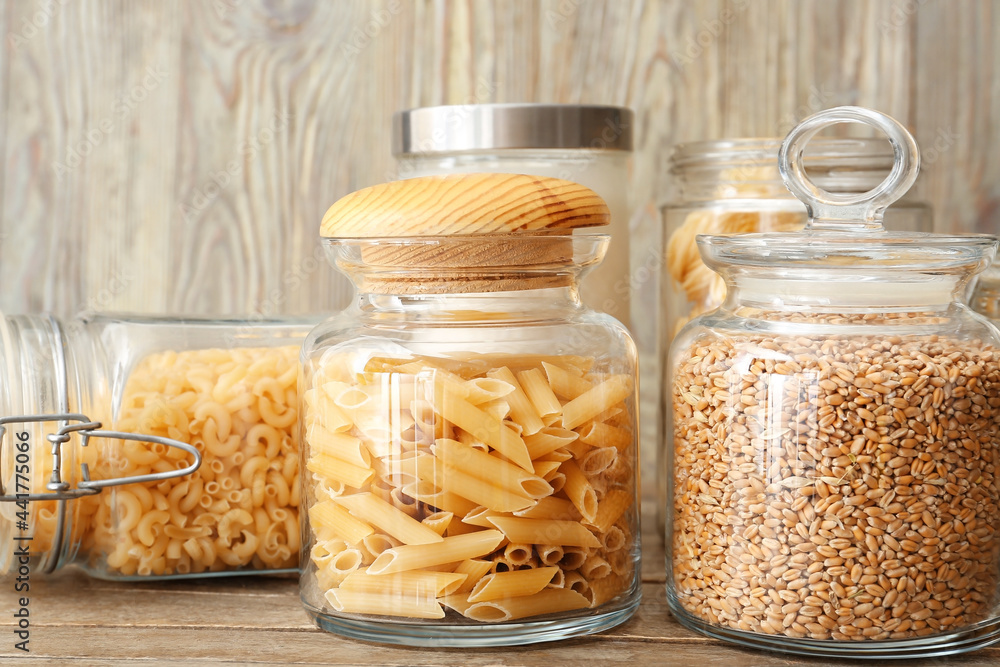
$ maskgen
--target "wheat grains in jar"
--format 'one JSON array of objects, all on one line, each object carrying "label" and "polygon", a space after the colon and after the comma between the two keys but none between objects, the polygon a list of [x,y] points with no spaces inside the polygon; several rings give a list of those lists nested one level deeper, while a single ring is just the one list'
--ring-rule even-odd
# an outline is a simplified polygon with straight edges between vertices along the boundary
[{"label": "wheat grains in jar", "polygon": [[[47,315],[0,316],[0,365],[5,379],[0,385],[0,541],[7,546],[0,553],[0,574],[12,574],[25,565],[36,575],[73,563],[100,578],[147,579],[297,571],[300,533],[298,522],[298,351],[314,320],[208,320],[107,315],[63,322]],[[15,545],[30,552],[27,565],[18,558]]]},{"label": "wheat grains in jar", "polygon": [[[727,295],[720,309],[692,320],[675,338],[669,356],[673,447],[668,456],[667,601],[680,622],[707,634],[746,645],[809,655],[895,658],[940,655],[972,650],[995,640],[999,634],[1000,494],[997,478],[1000,413],[1000,342],[996,328],[960,303],[970,278],[988,265],[997,246],[995,237],[892,233],[882,230],[881,212],[912,184],[918,169],[917,145],[901,125],[877,112],[845,106],[817,114],[796,127],[782,145],[779,164],[789,189],[805,202],[811,217],[804,232],[700,236],[698,241],[705,263],[724,278]],[[888,179],[867,195],[834,195],[816,187],[802,170],[802,148],[820,128],[839,122],[866,122],[887,133],[897,158]]]},{"label": "wheat grains in jar", "polygon": [[639,604],[636,437],[636,352],[623,325],[580,304],[579,277],[602,258],[607,236],[573,234],[574,229],[607,224],[608,208],[590,189],[560,179],[504,174],[465,174],[411,179],[368,188],[341,199],[328,212],[321,228],[333,260],[355,283],[358,293],[351,307],[316,328],[303,346],[303,500],[306,510],[302,595],[307,612],[325,629],[358,638],[415,645],[510,645],[553,640],[601,631],[627,619]]},{"label": "wheat grains in jar", "polygon": [[[686,143],[674,147],[669,163],[674,186],[671,201],[661,209],[664,228],[663,266],[660,290],[660,349],[665,352],[680,329],[692,318],[720,307],[727,294],[723,278],[704,263],[696,241],[697,235],[800,231],[809,218],[805,206],[786,189],[778,170],[779,137],[762,138],[740,138]],[[876,187],[893,164],[893,152],[886,142],[876,139],[816,137],[810,144],[809,153],[803,157],[805,171],[820,188],[836,194],[863,193]],[[883,222],[889,231],[932,232],[931,207],[906,195],[885,212]],[[664,460],[660,459],[657,483],[658,512],[665,508]],[[669,427],[663,422],[659,430],[658,453],[668,447]],[[670,418],[669,412],[658,414],[662,422]],[[663,529],[663,514],[658,515],[658,528]],[[662,377],[664,369],[660,368],[657,377]]]}]

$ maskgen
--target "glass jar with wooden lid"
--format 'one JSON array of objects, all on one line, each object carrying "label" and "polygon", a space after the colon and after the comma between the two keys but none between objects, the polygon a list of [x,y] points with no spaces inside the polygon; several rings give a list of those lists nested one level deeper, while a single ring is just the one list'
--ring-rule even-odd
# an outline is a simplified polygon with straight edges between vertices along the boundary
[{"label": "glass jar with wooden lid", "polygon": [[606,235],[573,235],[575,229],[608,224],[608,208],[586,187],[558,179],[510,174],[467,174],[416,178],[367,188],[342,198],[326,213],[321,230],[333,261],[357,286],[352,306],[314,329],[303,346],[302,398],[304,543],[302,597],[307,611],[322,628],[357,638],[413,645],[516,645],[594,633],[625,621],[639,605],[636,434],[636,351],[623,325],[582,305],[578,290],[580,276],[600,261],[607,244]]}]

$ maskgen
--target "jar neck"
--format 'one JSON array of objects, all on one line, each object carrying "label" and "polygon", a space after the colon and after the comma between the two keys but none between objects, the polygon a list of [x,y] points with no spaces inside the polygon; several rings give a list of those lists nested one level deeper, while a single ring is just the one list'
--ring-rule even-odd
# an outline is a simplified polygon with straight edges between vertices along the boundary
[{"label": "jar neck", "polygon": [[371,292],[359,292],[354,306],[364,320],[375,322],[423,322],[437,324],[455,324],[485,322],[493,324],[505,324],[564,316],[583,309],[576,280],[567,285],[558,287],[475,293],[391,294]]},{"label": "jar neck", "polygon": [[743,308],[777,311],[824,313],[865,313],[870,312],[903,313],[944,311],[962,301],[970,276],[961,274],[931,274],[918,272],[896,271],[879,274],[827,269],[810,271],[741,267],[722,271],[727,289],[727,296],[722,308],[731,311]]},{"label": "jar neck", "polygon": [[[75,372],[75,361],[62,323],[48,315],[1,316],[0,368],[4,374],[3,389],[0,395],[0,412],[4,417],[54,415],[78,411],[71,386]],[[81,535],[75,526],[79,500],[32,500],[29,504],[30,517],[31,551],[39,557],[34,569],[40,572],[51,572],[73,561]],[[31,494],[47,494],[55,462],[47,436],[57,431],[63,424],[56,421],[14,423],[7,426],[4,447],[10,447],[14,437],[28,444],[28,474]],[[72,438],[60,448],[60,480],[76,487],[81,459],[78,438]],[[16,526],[4,525],[0,531],[17,530]],[[0,574],[8,568],[0,556]]]}]

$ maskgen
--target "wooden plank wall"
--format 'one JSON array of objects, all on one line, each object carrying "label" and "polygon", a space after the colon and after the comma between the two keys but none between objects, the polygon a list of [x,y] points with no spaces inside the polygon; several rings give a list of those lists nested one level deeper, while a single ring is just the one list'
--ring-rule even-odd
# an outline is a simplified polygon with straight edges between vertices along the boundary
[{"label": "wooden plank wall", "polygon": [[392,177],[388,124],[393,110],[428,104],[519,101],[615,103],[638,109],[637,151],[633,176],[639,239],[655,230],[654,204],[668,189],[661,169],[670,145],[683,140],[783,133],[795,119],[823,107],[847,103],[877,107],[907,122],[924,146],[937,146],[919,188],[935,208],[938,230],[999,231],[1000,5],[988,0],[698,0],[378,0],[2,0],[0,24],[7,45],[0,52],[0,207],[0,307],[7,313],[49,309],[63,316],[97,309],[157,312],[319,312],[343,305],[348,287],[319,257],[316,231],[324,209],[342,194]]}]

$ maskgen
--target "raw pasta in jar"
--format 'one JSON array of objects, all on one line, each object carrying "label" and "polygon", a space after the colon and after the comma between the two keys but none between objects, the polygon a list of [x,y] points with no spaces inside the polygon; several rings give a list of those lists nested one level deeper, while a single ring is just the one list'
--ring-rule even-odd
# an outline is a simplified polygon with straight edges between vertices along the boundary
[{"label": "raw pasta in jar", "polygon": [[634,386],[632,376],[595,371],[592,359],[574,356],[467,355],[457,359],[410,356],[402,358],[327,353],[318,364],[303,396],[310,546],[307,568],[315,576],[315,596],[336,613],[491,623],[599,607],[633,588],[636,578]]},{"label": "raw pasta in jar", "polygon": [[[82,543],[92,569],[105,570],[108,576],[165,576],[245,570],[285,570],[297,567],[300,542],[298,516],[299,497],[298,408],[298,346],[268,348],[215,349],[159,352],[146,356],[129,375],[114,424],[118,430],[167,437],[192,444],[202,453],[202,464],[196,473],[180,478],[114,487],[85,500],[91,507],[90,525]],[[105,448],[91,468],[96,478],[103,479],[176,469],[187,464],[182,452],[158,444],[148,445],[124,441]]]}]

